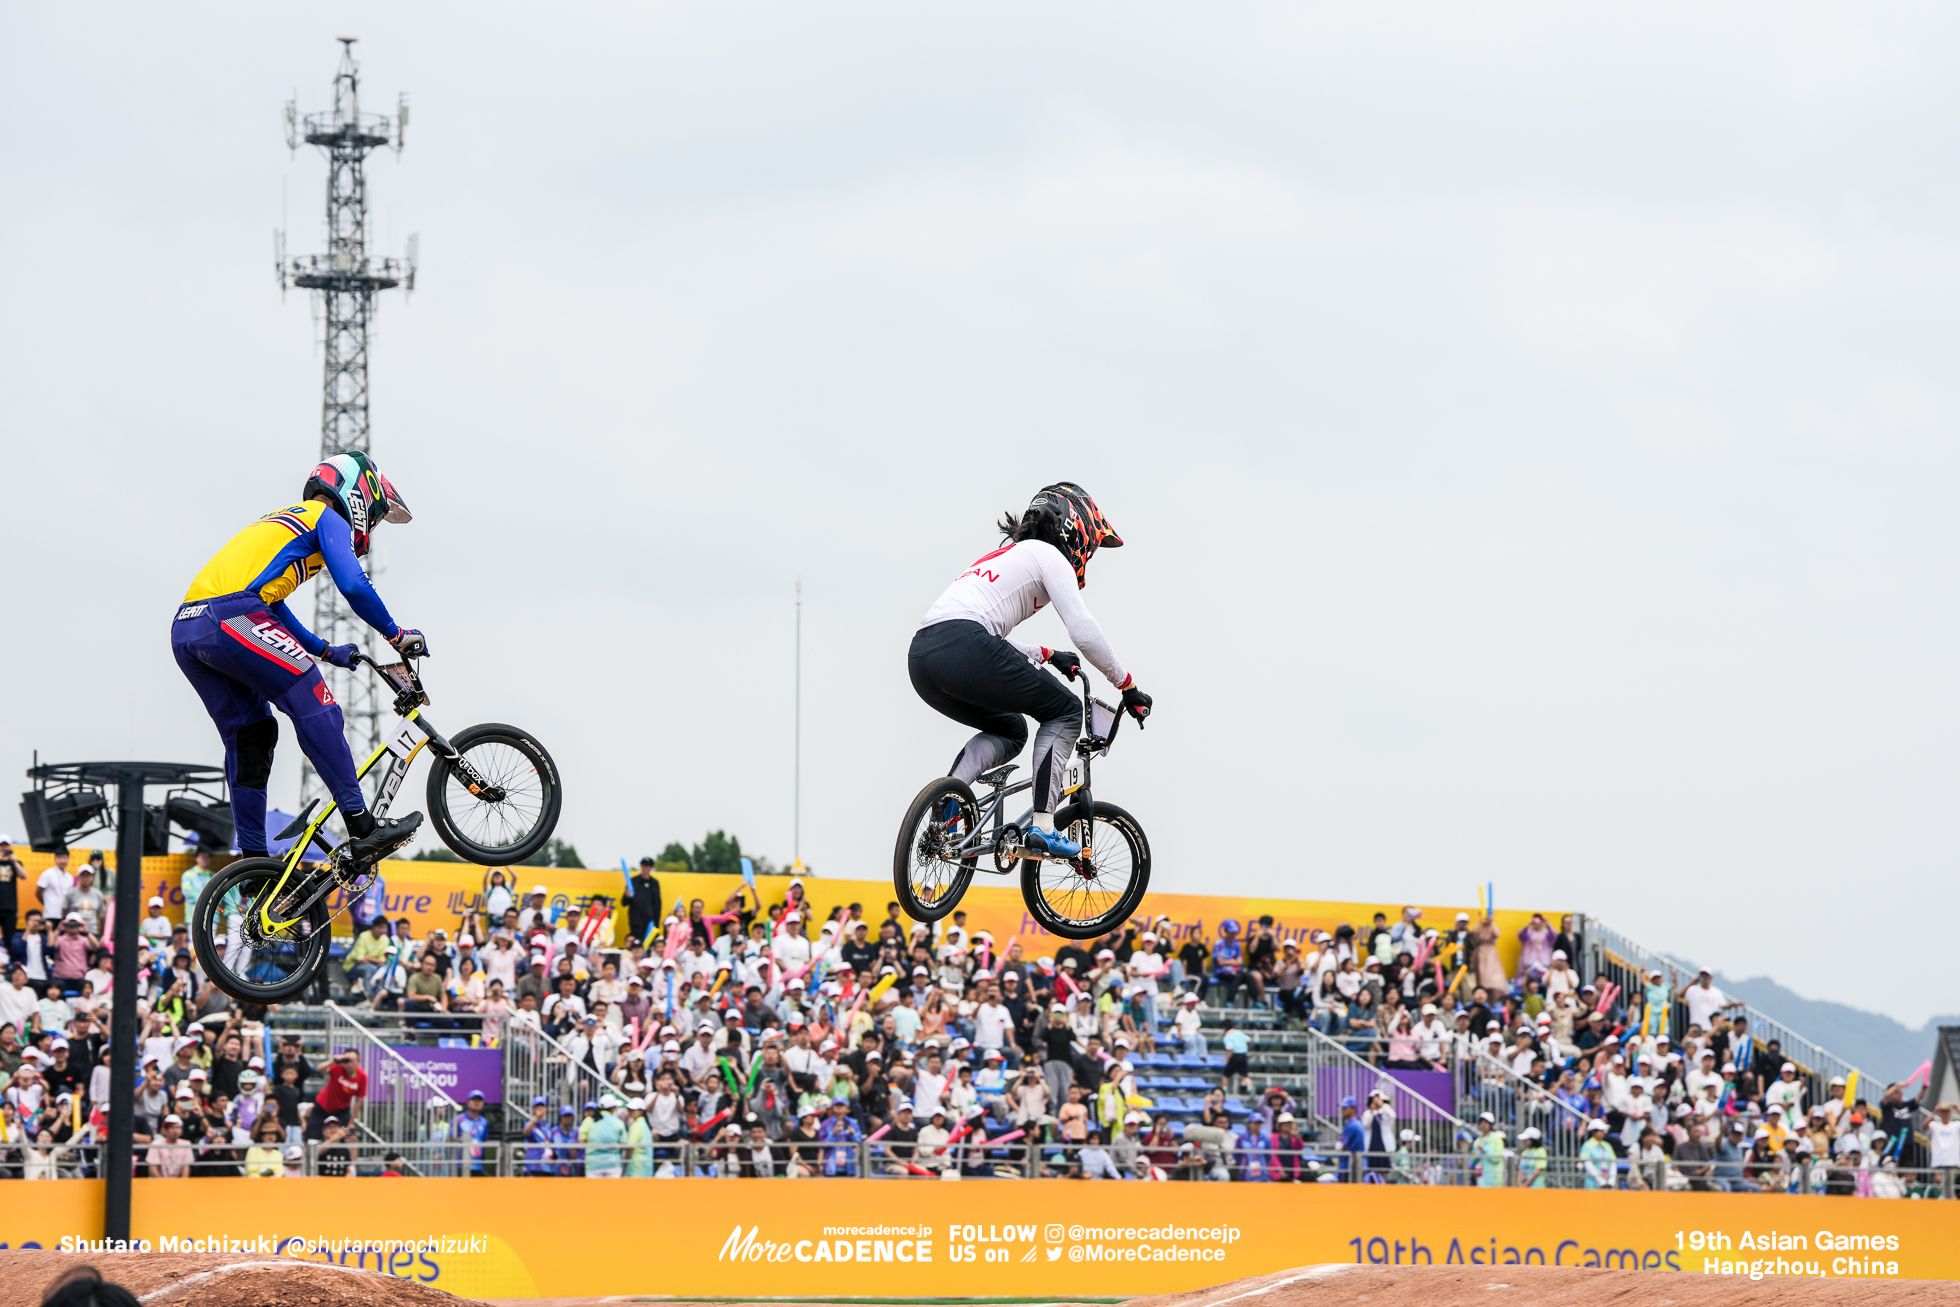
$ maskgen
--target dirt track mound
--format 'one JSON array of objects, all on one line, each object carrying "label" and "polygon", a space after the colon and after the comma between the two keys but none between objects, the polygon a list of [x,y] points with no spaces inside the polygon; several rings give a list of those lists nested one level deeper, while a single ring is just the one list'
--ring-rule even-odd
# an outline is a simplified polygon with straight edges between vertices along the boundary
[{"label": "dirt track mound", "polygon": [[1418,1301],[1425,1307],[1506,1307],[1560,1307],[1597,1307],[1607,1301],[1618,1307],[1915,1307],[1960,1307],[1960,1282],[1766,1277],[1762,1280],[1666,1271],[1630,1271],[1524,1266],[1383,1267],[1331,1264],[1305,1267],[1240,1280],[1189,1293],[1134,1299],[1122,1307],[1321,1307],[1351,1307],[1373,1301],[1376,1307]]},{"label": "dirt track mound", "polygon": [[94,1265],[106,1281],[122,1285],[144,1300],[146,1307],[456,1307],[466,1301],[415,1282],[368,1271],[345,1270],[288,1258],[168,1254],[71,1254],[33,1250],[0,1252],[0,1307],[39,1307],[44,1291],[73,1266]]}]

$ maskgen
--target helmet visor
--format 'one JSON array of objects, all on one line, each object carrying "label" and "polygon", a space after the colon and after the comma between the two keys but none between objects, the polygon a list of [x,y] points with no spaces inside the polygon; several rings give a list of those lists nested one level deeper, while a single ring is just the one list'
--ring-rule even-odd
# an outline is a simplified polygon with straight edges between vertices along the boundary
[{"label": "helmet visor", "polygon": [[385,511],[381,514],[381,520],[392,523],[400,524],[412,521],[412,514],[404,500],[388,478],[376,470],[375,475],[380,482],[383,490],[383,507]]}]

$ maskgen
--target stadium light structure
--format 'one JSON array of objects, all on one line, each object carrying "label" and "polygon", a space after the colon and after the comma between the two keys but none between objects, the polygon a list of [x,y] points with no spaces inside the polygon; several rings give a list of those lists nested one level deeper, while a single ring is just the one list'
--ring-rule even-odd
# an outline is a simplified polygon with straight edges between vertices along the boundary
[{"label": "stadium light structure", "polygon": [[[195,834],[199,848],[219,852],[229,850],[234,843],[235,827],[229,803],[202,803],[187,793],[170,796],[161,808],[168,821]],[[158,809],[151,808],[153,816]]]},{"label": "stadium light structure", "polygon": [[[168,785],[183,795],[223,791],[224,769],[198,764],[111,761],[39,765],[37,760],[27,775],[37,784],[23,803],[24,817],[32,807],[55,822],[41,833],[68,836],[110,826],[107,791],[116,790],[114,825],[117,830],[113,944],[114,957],[133,963],[114,967],[108,1054],[111,1074],[105,1166],[104,1237],[126,1241],[130,1239],[135,1085],[141,1051],[136,1024],[138,928],[142,915],[142,860],[160,825],[167,839],[169,799],[161,809],[145,803],[149,785]],[[77,825],[60,826],[87,809],[92,815]]]},{"label": "stadium light structure", "polygon": [[[22,794],[20,810],[32,850],[49,853],[79,843],[85,836],[116,826],[104,785],[91,778],[104,769],[130,765],[119,763],[38,764],[29,770],[37,788]],[[147,805],[143,825],[143,856],[167,855],[172,824],[190,833],[186,841],[217,852],[231,849],[236,833],[221,769],[196,764],[146,764],[142,767],[155,769],[152,783],[171,783],[174,791],[160,804]]]},{"label": "stadium light structure", "polygon": [[68,847],[70,840],[110,826],[108,798],[96,787],[63,787],[50,791],[41,787],[22,794],[20,809],[30,848],[36,852],[53,852]]}]

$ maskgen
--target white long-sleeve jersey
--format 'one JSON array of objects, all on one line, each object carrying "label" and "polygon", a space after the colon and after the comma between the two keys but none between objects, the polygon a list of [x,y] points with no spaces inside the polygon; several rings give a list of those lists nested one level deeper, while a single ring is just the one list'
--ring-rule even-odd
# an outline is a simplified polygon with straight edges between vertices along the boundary
[{"label": "white long-sleeve jersey", "polygon": [[[919,624],[919,630],[955,619],[973,621],[1002,638],[1045,605],[1051,603],[1083,658],[1098,670],[1115,686],[1122,687],[1129,677],[1100,627],[1079,597],[1074,570],[1062,553],[1046,541],[1030,540],[1013,543],[980,558],[944,591]],[[1042,660],[1042,647],[1008,640],[1037,665]]]}]

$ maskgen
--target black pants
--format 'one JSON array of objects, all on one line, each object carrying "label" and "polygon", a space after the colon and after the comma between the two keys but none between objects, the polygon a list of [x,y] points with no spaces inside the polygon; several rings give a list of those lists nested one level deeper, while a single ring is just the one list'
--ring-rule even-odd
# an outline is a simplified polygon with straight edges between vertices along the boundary
[{"label": "black pants", "polygon": [[1051,814],[1061,793],[1063,769],[1081,724],[1081,704],[1063,682],[1034,665],[1012,645],[972,621],[948,621],[917,631],[909,652],[909,676],[917,694],[936,711],[979,732],[958,753],[948,774],[970,784],[979,775],[1015,757],[1028,742],[1025,714],[1040,722],[1035,741],[1033,808]]}]

